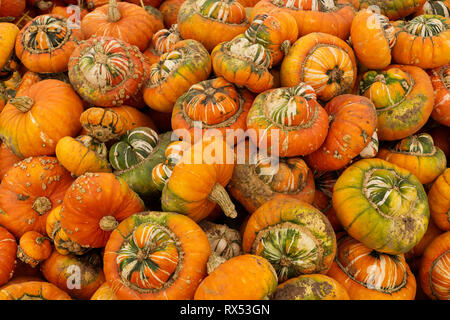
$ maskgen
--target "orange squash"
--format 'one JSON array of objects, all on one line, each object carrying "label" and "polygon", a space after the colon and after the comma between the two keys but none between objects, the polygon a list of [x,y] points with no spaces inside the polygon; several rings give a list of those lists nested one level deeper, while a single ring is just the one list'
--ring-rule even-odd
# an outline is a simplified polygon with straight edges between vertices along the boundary
[{"label": "orange squash", "polygon": [[304,275],[294,278],[292,278],[278,285],[277,289],[272,294],[270,298],[272,300],[350,300],[349,296],[344,286],[332,278],[328,276],[320,274],[312,274],[310,275]]},{"label": "orange squash", "polygon": [[398,21],[394,24],[397,30],[397,39],[392,51],[392,55],[395,62],[399,64],[412,65],[427,69],[435,68],[450,63],[450,47],[448,44],[450,36],[450,19],[439,15],[422,15],[407,21]]},{"label": "orange squash", "polygon": [[444,231],[450,231],[450,169],[446,168],[444,172],[434,181],[428,194],[428,198],[430,209],[431,218],[439,228]]},{"label": "orange squash", "polygon": [[[190,134],[190,141],[193,142],[204,134],[213,132],[216,133],[220,132],[230,144],[234,144],[243,139],[243,134],[247,128],[246,123],[247,114],[252,104],[254,97],[248,90],[240,89],[220,76],[212,79],[199,82],[191,86],[189,90],[178,99],[175,104],[172,113],[172,129],[176,136],[179,131],[181,140],[188,130]],[[196,129],[200,132],[199,137],[195,137]]]},{"label": "orange squash", "polygon": [[204,1],[194,0],[185,0],[181,6],[178,13],[177,23],[180,31],[181,36],[185,39],[193,39],[201,42],[209,52],[220,43],[229,41],[238,35],[244,33],[249,25],[249,20],[243,7],[237,0],[208,0]]},{"label": "orange squash", "polygon": [[142,201],[136,193],[132,191],[125,181],[111,173],[86,173],[76,179],[72,185],[67,191],[62,203],[60,224],[62,228],[71,240],[85,247],[97,248],[104,247],[111,233],[121,221],[133,214],[144,210],[144,205]]},{"label": "orange squash", "polygon": [[33,156],[50,155],[54,155],[57,142],[61,138],[65,136],[75,136],[81,128],[81,126],[78,120],[83,110],[82,102],[70,85],[61,81],[52,79],[47,79],[36,83],[25,89],[17,96],[6,105],[0,116],[0,135],[4,142],[14,154],[21,158]]},{"label": "orange squash", "polygon": [[[235,218],[237,214],[235,207],[224,188],[230,180],[234,169],[234,153],[222,137],[210,136],[199,141],[194,144],[184,152],[181,160],[175,165],[168,181],[163,188],[161,199],[161,204],[164,211],[178,212],[187,215],[195,221],[199,221],[207,217],[214,209],[218,204],[228,217]],[[197,183],[192,184],[193,180]]]},{"label": "orange squash", "polygon": [[34,231],[28,231],[21,236],[19,240],[19,245],[17,255],[20,260],[32,266],[32,267],[36,267],[39,263],[47,259],[51,254],[53,250],[51,242],[49,238],[38,232]]},{"label": "orange squash", "polygon": [[88,300],[105,281],[102,262],[102,257],[98,252],[94,251],[89,252],[81,256],[76,256],[72,254],[67,255],[63,255],[56,251],[54,251],[49,258],[44,261],[41,265],[41,271],[46,280],[55,285],[62,290],[68,293],[73,298],[84,300]]},{"label": "orange squash", "polygon": [[60,165],[55,157],[33,157],[27,158],[15,164],[5,175],[0,185],[0,206],[3,214],[0,214],[0,225],[5,227],[19,239],[26,231],[36,231],[45,235],[45,228],[46,220],[50,210],[61,203],[65,193],[71,184],[73,180],[69,172]]},{"label": "orange squash", "polygon": [[16,39],[15,50],[17,56],[26,67],[31,71],[41,73],[55,73],[67,71],[68,67],[68,62],[71,54],[80,41],[84,39],[80,30],[69,26],[68,21],[65,17],[58,15],[48,14],[46,15],[39,15],[23,27]]},{"label": "orange squash", "polygon": [[245,226],[243,237],[243,252],[260,256],[268,260],[275,269],[280,283],[303,274],[321,273],[326,274],[334,259],[336,252],[336,240],[334,231],[330,223],[323,213],[308,203],[292,198],[276,198],[266,202],[251,215]]},{"label": "orange squash", "polygon": [[16,260],[17,244],[14,235],[9,232],[6,228],[0,226],[0,286],[8,282],[12,278],[16,264]]},{"label": "orange squash", "polygon": [[65,292],[54,285],[50,283],[43,281],[26,281],[22,282],[14,283],[13,284],[4,286],[0,291],[0,300],[72,300],[70,296]]},{"label": "orange squash", "polygon": [[435,101],[433,111],[431,114],[431,117],[438,122],[450,128],[450,63],[427,71],[431,79],[434,92]]},{"label": "orange squash", "polygon": [[421,134],[412,135],[399,141],[393,148],[381,148],[378,157],[406,169],[416,176],[422,184],[427,184],[433,182],[437,177],[443,173],[446,168],[447,164],[446,158],[444,152],[434,145],[434,142],[430,134],[424,133]]},{"label": "orange squash", "polygon": [[322,33],[311,33],[298,39],[291,48],[281,64],[281,85],[289,87],[294,86],[302,82],[311,85],[316,92],[319,99],[327,101],[338,95],[349,93],[354,86],[356,81],[357,73],[356,59],[352,48],[343,40],[333,35]]},{"label": "orange squash", "polygon": [[375,131],[377,124],[377,117],[375,107],[371,101],[367,98],[350,94],[343,94],[332,99],[326,104],[325,109],[328,115],[330,122],[328,133],[324,142],[316,151],[306,156],[306,161],[311,168],[320,171],[331,171],[340,169],[347,165],[366,147]]},{"label": "orange squash", "polygon": [[139,48],[140,51],[144,51],[148,46],[151,40],[153,33],[157,31],[152,17],[144,8],[139,5],[123,1],[118,3],[117,0],[109,0],[108,5],[101,6],[88,13],[81,21],[81,31],[86,40],[94,36],[99,36],[114,37]]},{"label": "orange squash", "polygon": [[131,216],[122,222],[112,233],[105,247],[104,260],[104,270],[108,284],[117,298],[127,300],[167,300],[172,299],[179,300],[192,299],[199,284],[206,275],[206,263],[211,251],[208,240],[204,232],[196,223],[186,216],[171,212],[142,212]]},{"label": "orange squash", "polygon": [[338,248],[335,261],[333,263],[327,275],[339,282],[347,291],[351,300],[414,300],[416,292],[416,280],[404,258],[403,254],[397,255],[390,255],[378,252],[373,250],[345,234],[338,234]]},{"label": "orange squash", "polygon": [[427,247],[422,257],[419,273],[420,282],[423,290],[430,299],[437,300],[449,300],[450,277],[450,231],[447,231],[434,239]]},{"label": "orange squash", "polygon": [[336,36],[344,40],[348,38],[352,21],[356,10],[351,6],[346,4],[342,5],[339,1],[307,0],[297,0],[293,1],[287,0],[262,0],[255,4],[251,13],[252,20],[257,14],[266,12],[274,8],[278,8],[288,13],[294,17],[296,21],[298,29],[298,33],[300,37],[315,32],[321,32]]},{"label": "orange squash", "polygon": [[259,256],[249,254],[245,254],[234,257],[220,265],[201,282],[195,293],[194,300],[258,300],[267,299],[277,286],[277,277],[275,271],[270,263],[265,259]]},{"label": "orange squash", "polygon": [[304,161],[299,157],[281,158],[277,161],[271,157],[260,154],[259,155],[246,144],[244,149],[239,145],[235,149],[237,159],[242,151],[250,157],[244,163],[238,162],[235,166],[231,180],[227,187],[231,196],[242,204],[248,213],[252,213],[267,201],[276,198],[295,198],[309,203],[313,203],[315,192],[315,186],[313,174]]}]

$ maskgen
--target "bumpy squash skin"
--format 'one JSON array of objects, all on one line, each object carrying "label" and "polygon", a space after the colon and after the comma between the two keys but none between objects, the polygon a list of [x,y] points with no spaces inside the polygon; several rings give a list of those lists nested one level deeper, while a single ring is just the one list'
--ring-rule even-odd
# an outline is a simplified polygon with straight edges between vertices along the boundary
[{"label": "bumpy squash skin", "polygon": [[[181,36],[185,39],[194,39],[202,43],[209,52],[211,52],[215,46],[222,42],[230,41],[232,39],[236,36],[245,32],[249,25],[249,22],[247,18],[240,24],[224,23],[220,21],[204,17],[199,13],[199,9],[197,7],[197,0],[187,0],[179,7],[177,22]],[[235,1],[226,1],[231,2]]]},{"label": "bumpy squash skin", "polygon": [[159,136],[159,140],[153,151],[145,160],[131,168],[121,171],[115,171],[114,174],[126,181],[130,188],[138,194],[144,201],[149,203],[153,200],[155,200],[160,196],[160,192],[154,182],[152,181],[151,176],[153,168],[158,164],[164,162],[165,158],[164,154],[167,147],[172,141],[172,132],[167,132]]},{"label": "bumpy squash skin", "polygon": [[309,275],[304,275],[294,278],[292,278],[278,285],[277,289],[273,293],[270,298],[272,300],[350,300],[349,296],[344,286],[329,276],[320,274],[313,274]]},{"label": "bumpy squash skin", "polygon": [[396,104],[385,108],[377,108],[378,123],[377,127],[378,129],[377,133],[380,140],[389,140],[389,141],[402,139],[416,132],[423,127],[429,118],[433,109],[434,101],[434,96],[433,89],[430,78],[425,71],[418,67],[402,65],[391,65],[384,70],[397,68],[409,74],[412,86],[410,90],[406,95],[403,100]]},{"label": "bumpy squash skin", "polygon": [[338,218],[344,228],[351,236],[365,245],[382,253],[395,254],[401,254],[409,251],[417,244],[426,232],[430,215],[427,196],[423,187],[419,180],[408,171],[381,159],[364,159],[354,163],[345,170],[337,180],[333,190],[332,202]]}]

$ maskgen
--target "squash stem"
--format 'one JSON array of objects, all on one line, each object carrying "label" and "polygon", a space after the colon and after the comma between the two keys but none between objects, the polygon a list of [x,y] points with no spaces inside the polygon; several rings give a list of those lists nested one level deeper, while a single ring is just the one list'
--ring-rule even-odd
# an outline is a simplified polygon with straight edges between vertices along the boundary
[{"label": "squash stem", "polygon": [[102,217],[99,223],[100,229],[102,229],[104,231],[112,231],[117,228],[118,224],[119,224],[115,217],[111,216],[106,216]]},{"label": "squash stem", "polygon": [[9,103],[13,105],[20,111],[24,113],[28,112],[33,106],[34,105],[34,101],[32,98],[25,96],[18,96],[20,97],[16,97],[10,100]]},{"label": "squash stem", "polygon": [[227,217],[233,218],[237,218],[237,213],[235,209],[235,207],[230,198],[224,187],[220,184],[216,183],[208,197],[208,201],[209,200],[219,205]]},{"label": "squash stem", "polygon": [[109,0],[108,15],[108,22],[116,22],[120,20],[121,18],[120,12],[118,8],[117,1],[118,0]]}]

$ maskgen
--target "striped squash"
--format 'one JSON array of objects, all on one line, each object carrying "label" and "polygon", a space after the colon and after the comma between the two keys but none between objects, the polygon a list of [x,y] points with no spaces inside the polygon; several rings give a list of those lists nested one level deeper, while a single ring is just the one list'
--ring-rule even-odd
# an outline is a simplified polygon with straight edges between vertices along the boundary
[{"label": "striped squash", "polygon": [[145,127],[139,127],[132,130],[128,131],[121,137],[119,142],[115,143],[111,148],[109,154],[109,159],[112,166],[115,170],[124,170],[136,165],[146,158],[151,154],[158,142],[158,134],[152,129]]}]

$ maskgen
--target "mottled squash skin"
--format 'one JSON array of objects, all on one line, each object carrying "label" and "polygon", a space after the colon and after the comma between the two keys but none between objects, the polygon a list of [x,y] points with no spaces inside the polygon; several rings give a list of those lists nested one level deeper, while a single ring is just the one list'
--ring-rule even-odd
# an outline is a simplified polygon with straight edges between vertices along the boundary
[{"label": "mottled squash skin", "polygon": [[381,159],[374,158],[372,159],[364,159],[354,163],[343,172],[337,180],[333,190],[332,202],[338,218],[344,229],[354,238],[370,248],[381,252],[395,255],[408,252],[418,243],[425,233],[429,222],[430,214],[427,196],[423,187],[419,180],[407,170]]}]

